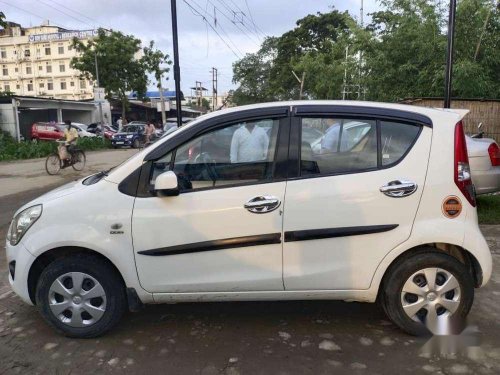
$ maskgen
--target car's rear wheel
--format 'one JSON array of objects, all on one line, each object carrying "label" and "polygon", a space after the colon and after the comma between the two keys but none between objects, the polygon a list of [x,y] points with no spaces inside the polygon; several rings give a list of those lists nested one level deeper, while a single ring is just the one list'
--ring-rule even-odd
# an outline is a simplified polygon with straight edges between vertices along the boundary
[{"label": "car's rear wheel", "polygon": [[390,319],[403,330],[413,335],[432,334],[451,334],[450,330],[456,330],[462,326],[473,302],[474,292],[473,280],[465,265],[452,256],[437,252],[430,247],[412,255],[399,260],[389,269],[382,286],[381,302],[384,310]]},{"label": "car's rear wheel", "polygon": [[100,259],[90,255],[81,254],[57,259],[45,268],[38,281],[36,291],[36,302],[38,310],[47,322],[58,331],[68,337],[81,338],[90,338],[98,336],[108,331],[117,324],[126,309],[126,297],[123,282],[115,270]]}]

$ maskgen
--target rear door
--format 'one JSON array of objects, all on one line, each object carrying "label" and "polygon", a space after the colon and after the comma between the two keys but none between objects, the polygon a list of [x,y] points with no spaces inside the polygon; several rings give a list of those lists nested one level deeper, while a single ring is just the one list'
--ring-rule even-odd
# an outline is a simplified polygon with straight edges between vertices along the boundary
[{"label": "rear door", "polygon": [[[332,108],[298,109],[292,122],[291,139],[291,174],[287,184],[284,223],[284,282],[286,290],[335,290],[368,289],[377,266],[388,252],[409,237],[424,185],[431,142],[432,128],[422,123],[425,119],[413,115],[407,120],[400,112],[393,118],[379,110],[358,110],[354,107],[352,113],[339,112]],[[323,135],[312,141],[302,135],[311,133],[310,128],[320,131]]]}]

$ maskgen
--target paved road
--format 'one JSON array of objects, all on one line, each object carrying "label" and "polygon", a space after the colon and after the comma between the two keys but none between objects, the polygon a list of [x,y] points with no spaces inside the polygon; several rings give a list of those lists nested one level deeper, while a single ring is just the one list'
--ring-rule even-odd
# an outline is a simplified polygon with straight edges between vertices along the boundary
[{"label": "paved road", "polygon": [[14,193],[18,193],[36,188],[55,186],[72,179],[76,179],[80,177],[108,169],[120,163],[138,151],[131,149],[114,150],[86,152],[87,161],[85,170],[77,172],[70,168],[62,170],[59,175],[51,176],[46,173],[45,166],[45,158],[6,162],[0,162],[0,198]]},{"label": "paved road", "polygon": [[[221,303],[187,304],[150,306],[139,313],[127,314],[117,328],[104,337],[88,340],[67,339],[56,334],[44,323],[33,307],[25,305],[11,292],[6,278],[7,272],[4,252],[0,252],[0,312],[0,374],[61,374],[110,373],[231,374],[319,374],[336,373],[397,374],[401,373],[474,374],[500,374],[500,226],[484,226],[483,230],[494,252],[494,278],[487,287],[477,291],[475,303],[470,317],[468,333],[454,340],[462,345],[455,350],[430,349],[437,341],[407,336],[389,323],[376,305],[330,301],[301,302]],[[16,208],[50,188],[44,187],[0,198],[0,242],[4,241],[9,219]]]}]

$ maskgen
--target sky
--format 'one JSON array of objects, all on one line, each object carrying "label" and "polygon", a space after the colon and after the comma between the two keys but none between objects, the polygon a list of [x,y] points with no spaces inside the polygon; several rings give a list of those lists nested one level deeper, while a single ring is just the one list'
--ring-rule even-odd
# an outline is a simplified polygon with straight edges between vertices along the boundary
[{"label": "sky", "polygon": [[[177,0],[180,68],[181,66],[181,89],[185,95],[190,95],[191,89],[198,80],[211,92],[212,84],[211,67],[218,68],[218,93],[238,87],[232,81],[232,64],[246,54],[256,52],[265,36],[278,36],[294,28],[298,19],[317,12],[328,12],[331,6],[342,11],[347,10],[358,19],[362,0]],[[121,31],[127,34],[132,34],[142,40],[144,47],[153,39],[159,49],[173,57],[170,0],[0,0],[0,11],[4,12],[8,21],[19,23],[24,26],[36,26],[48,19],[51,24],[70,29],[85,30],[100,27]],[[377,10],[378,5],[376,0],[364,0],[364,15]],[[174,90],[173,68],[168,80],[163,82],[163,86]],[[150,88],[154,88],[156,83],[151,81]]]}]

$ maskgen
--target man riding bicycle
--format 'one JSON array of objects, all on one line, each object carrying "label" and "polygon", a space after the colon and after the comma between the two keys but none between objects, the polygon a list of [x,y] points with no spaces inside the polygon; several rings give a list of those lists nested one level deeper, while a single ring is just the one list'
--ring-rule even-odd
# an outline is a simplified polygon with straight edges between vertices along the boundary
[{"label": "man riding bicycle", "polygon": [[70,161],[73,154],[78,137],[78,133],[76,129],[71,125],[71,120],[65,120],[66,128],[64,131],[64,135],[65,143],[60,147],[64,147],[66,152],[63,152],[66,157],[61,157],[65,165],[69,164],[69,160]]}]

